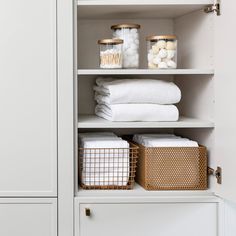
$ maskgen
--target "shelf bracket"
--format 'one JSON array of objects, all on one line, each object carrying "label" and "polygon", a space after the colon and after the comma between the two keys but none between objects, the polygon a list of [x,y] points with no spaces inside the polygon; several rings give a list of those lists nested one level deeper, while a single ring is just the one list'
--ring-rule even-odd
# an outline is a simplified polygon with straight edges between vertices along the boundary
[{"label": "shelf bracket", "polygon": [[212,4],[205,7],[204,10],[205,13],[210,13],[215,12],[217,15],[218,16],[222,15],[221,14],[220,7],[220,3],[214,3],[216,4]]},{"label": "shelf bracket", "polygon": [[222,184],[222,168],[221,167],[217,167],[217,169],[215,170],[212,168],[208,167],[208,175],[212,175],[216,177],[217,181],[218,184]]}]

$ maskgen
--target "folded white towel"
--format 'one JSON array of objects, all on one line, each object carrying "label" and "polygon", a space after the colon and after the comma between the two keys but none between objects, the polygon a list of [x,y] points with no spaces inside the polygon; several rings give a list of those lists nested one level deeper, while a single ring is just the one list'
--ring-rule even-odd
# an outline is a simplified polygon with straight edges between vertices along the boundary
[{"label": "folded white towel", "polygon": [[130,167],[129,158],[129,143],[126,141],[118,137],[114,133],[108,132],[100,132],[96,133],[80,133],[79,135],[80,147],[84,148],[80,153],[80,164],[82,169],[82,173],[81,180],[83,184],[92,186],[93,185],[98,185],[102,186],[107,185],[111,185],[122,186],[127,184],[129,177],[129,171]]},{"label": "folded white towel", "polygon": [[142,144],[143,142],[143,140],[147,139],[162,138],[166,138],[177,137],[176,135],[172,134],[135,134],[133,137],[133,141],[137,143]]},{"label": "folded white towel", "polygon": [[186,138],[183,138],[179,136],[172,135],[166,134],[168,135],[159,134],[157,135],[135,135],[133,139],[136,142],[146,147],[198,147],[198,143],[194,141],[190,140]]},{"label": "folded white towel", "polygon": [[172,82],[165,81],[152,79],[129,79],[115,80],[103,78],[97,78],[96,82],[98,86],[94,86],[94,90],[96,91],[95,96],[95,100],[100,104],[108,104],[106,105],[115,104],[138,103],[168,104],[174,104],[179,102],[181,98],[181,92],[179,88]]},{"label": "folded white towel", "polygon": [[95,109],[95,114],[98,116],[111,121],[177,121],[179,117],[179,113],[177,107],[173,105],[168,105],[148,104],[117,104],[113,105],[109,105],[111,106],[103,105],[97,105]]},{"label": "folded white towel", "polygon": [[89,132],[91,133],[87,132],[89,133],[79,133],[79,135],[78,135],[80,139],[89,138],[101,139],[106,138],[114,137],[115,138],[120,138],[118,137],[113,133],[111,132]]},{"label": "folded white towel", "polygon": [[119,186],[126,186],[128,182],[129,178],[129,174],[127,173],[125,176],[122,172],[121,174],[117,173],[116,175],[112,173],[101,173],[92,175],[90,174],[82,173],[81,179],[83,184],[87,185],[88,186],[114,186],[112,185]]}]

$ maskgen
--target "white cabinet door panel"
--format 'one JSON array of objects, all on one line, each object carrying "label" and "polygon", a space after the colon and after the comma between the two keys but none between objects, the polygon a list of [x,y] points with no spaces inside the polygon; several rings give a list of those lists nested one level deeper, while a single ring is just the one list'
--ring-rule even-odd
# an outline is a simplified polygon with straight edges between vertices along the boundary
[{"label": "white cabinet door panel", "polygon": [[[150,204],[144,203],[146,204],[81,204],[80,209],[79,222],[74,223],[79,225],[78,230],[76,236],[92,236],[96,235],[109,236],[145,236],[159,236],[190,236],[217,236],[217,218],[218,212],[216,203],[180,203]],[[91,210],[91,216],[85,216],[85,209],[88,208]]]},{"label": "white cabinet door panel", "polygon": [[56,51],[56,0],[42,0],[38,1],[34,0],[2,0],[0,10],[0,145],[0,196],[57,196],[57,125],[57,92]]},{"label": "white cabinet door panel", "polygon": [[6,199],[2,198],[4,199],[0,199],[0,235],[5,236],[57,236],[57,207],[56,200],[50,199]]},{"label": "white cabinet door panel", "polygon": [[236,132],[236,107],[235,103],[236,99],[236,94],[235,63],[236,47],[231,45],[230,40],[226,39],[228,34],[231,39],[236,37],[235,16],[236,1],[221,1],[221,16],[215,16],[215,33],[214,37],[215,43],[215,74],[214,78],[215,82],[215,144],[214,158],[216,159],[216,164],[222,168],[222,185],[216,184],[216,193],[223,198],[236,202],[236,190],[235,185],[236,173],[235,169],[236,163],[236,150],[235,146],[236,140],[235,136]]}]

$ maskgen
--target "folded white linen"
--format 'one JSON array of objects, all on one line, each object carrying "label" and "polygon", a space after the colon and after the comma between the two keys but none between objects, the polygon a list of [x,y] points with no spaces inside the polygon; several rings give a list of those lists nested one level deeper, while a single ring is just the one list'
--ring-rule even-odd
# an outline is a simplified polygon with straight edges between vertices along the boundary
[{"label": "folded white linen", "polygon": [[[109,132],[100,132],[96,133],[79,133],[80,148],[84,148],[80,153],[80,164],[83,172],[86,176],[83,184],[95,185],[95,183],[91,183],[90,179],[94,177],[90,177],[96,175],[97,185],[106,185],[110,182],[117,185],[122,185],[127,183],[122,183],[122,179],[114,181],[108,178],[106,174],[110,174],[113,176],[117,176],[122,174],[122,176],[128,176],[130,167],[129,160],[129,143],[117,136],[113,133]],[[99,180],[102,176],[106,176],[103,179],[102,184],[99,184]]]},{"label": "folded white linen", "polygon": [[148,104],[117,104],[108,106],[106,105],[100,105],[102,104],[95,106],[95,114],[98,116],[111,121],[177,121],[179,117],[179,113],[177,107],[174,105],[170,105]]},{"label": "folded white linen", "polygon": [[172,82],[165,81],[152,79],[126,79],[114,80],[103,78],[97,78],[96,82],[98,86],[94,86],[94,90],[96,91],[95,96],[95,100],[100,104],[108,104],[106,105],[115,104],[138,103],[168,104],[174,104],[179,102],[181,98],[181,92],[177,85]]},{"label": "folded white linen", "polygon": [[87,133],[79,133],[79,135],[78,135],[80,139],[87,138],[94,138],[98,139],[107,138],[113,137],[118,138],[120,138],[113,133],[111,132],[89,132]]},{"label": "folded white linen", "polygon": [[127,185],[129,178],[129,174],[127,173],[126,175],[122,174],[116,174],[116,175],[112,173],[105,173],[93,174],[95,175],[90,174],[82,173],[81,180],[82,178],[82,183],[88,186],[110,186],[114,185],[119,186],[123,186]]},{"label": "folded white linen", "polygon": [[137,135],[133,137],[133,140],[138,143],[141,144],[146,147],[197,147],[199,146],[197,142],[195,141],[190,140],[186,138],[183,138],[179,136],[172,135],[166,134],[168,135],[162,134],[158,134],[156,135]]},{"label": "folded white linen", "polygon": [[94,163],[93,162],[91,166],[89,163],[87,163],[83,165],[88,167],[83,167],[83,172],[86,173],[92,173],[90,174],[98,173],[96,174],[101,173],[115,173],[113,174],[120,173],[129,173],[129,165],[128,163],[120,165],[122,167],[101,167],[101,165],[97,165],[97,167],[92,167]]},{"label": "folded white linen", "polygon": [[142,141],[146,139],[157,138],[166,138],[173,137],[177,137],[176,135],[172,134],[135,134],[133,137],[133,141],[137,143],[141,144],[144,142]]}]

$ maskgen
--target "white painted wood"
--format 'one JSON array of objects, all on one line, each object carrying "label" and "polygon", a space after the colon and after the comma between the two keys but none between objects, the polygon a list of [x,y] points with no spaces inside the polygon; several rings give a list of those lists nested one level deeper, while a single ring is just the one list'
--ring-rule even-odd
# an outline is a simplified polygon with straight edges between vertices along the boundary
[{"label": "white painted wood", "polygon": [[184,117],[180,117],[179,121],[175,122],[112,122],[96,116],[94,115],[80,115],[79,118],[78,124],[78,128],[214,128],[214,123],[210,121],[208,121],[192,118]]},{"label": "white painted wood", "polygon": [[236,219],[236,204],[235,202],[225,201],[224,204],[224,212],[221,213],[224,215],[224,226],[223,228],[224,236],[235,236],[236,230],[236,223],[235,225]]},{"label": "white painted wood", "polygon": [[74,207],[73,203],[74,197],[74,170],[75,172],[74,163],[75,153],[77,149],[76,147],[76,140],[75,136],[77,132],[75,132],[77,124],[74,89],[76,89],[76,59],[75,61],[76,53],[76,48],[75,44],[76,40],[76,3],[74,0],[58,0],[57,8],[58,12],[57,16],[58,18],[58,236],[74,236],[73,226],[74,216]]},{"label": "white painted wood", "polygon": [[236,130],[236,106],[231,102],[236,100],[236,95],[235,90],[236,82],[234,74],[236,47],[231,47],[227,40],[225,40],[225,36],[229,34],[232,38],[236,37],[236,32],[235,27],[229,27],[229,22],[235,22],[235,12],[236,2],[234,1],[230,2],[230,4],[222,0],[221,9],[222,13],[220,17],[215,16],[215,32],[214,36],[215,56],[215,74],[214,78],[215,86],[215,120],[216,124],[215,135],[215,151],[216,165],[221,166],[223,170],[223,176],[222,185],[216,185],[216,192],[222,197],[236,202],[236,191],[235,184],[236,174],[235,170],[236,162],[235,136]]},{"label": "white painted wood", "polygon": [[56,199],[47,199],[45,198],[41,199],[35,198],[36,199],[29,198],[25,199],[13,198],[2,198],[0,201],[0,235],[5,236],[41,236],[57,236],[57,203]]},{"label": "white painted wood", "polygon": [[212,69],[171,69],[173,70],[168,69],[164,70],[144,69],[116,69],[112,70],[102,69],[79,69],[78,71],[78,75],[212,75],[214,74],[214,70]]},{"label": "white painted wood", "polygon": [[1,141],[0,156],[0,196],[57,196],[57,100],[56,43],[56,0],[42,0],[39,2],[35,0],[12,0],[10,1],[4,1],[3,5],[0,9],[0,69],[0,107],[1,111],[0,120],[0,137]]},{"label": "white painted wood", "polygon": [[[76,220],[76,224],[81,226],[76,229],[76,236],[85,236],[102,235],[107,236],[112,234],[114,236],[122,235],[127,236],[141,236],[145,235],[150,236],[156,235],[169,236],[175,235],[180,236],[217,236],[217,203],[154,203],[147,204],[149,203],[109,204],[97,204],[90,203],[88,204],[79,204],[79,216]],[[91,211],[91,217],[85,216],[85,208],[89,208]]]},{"label": "white painted wood", "polygon": [[133,18],[156,18],[154,17],[162,18],[166,17],[173,18],[201,9],[206,5],[213,3],[213,0],[199,0],[201,1],[193,0],[189,1],[180,0],[182,1],[172,0],[147,0],[149,1],[133,0],[128,1],[122,0],[109,1],[107,0],[78,0],[78,12],[80,18],[108,18],[119,19],[122,15],[122,17]]},{"label": "white painted wood", "polygon": [[194,201],[198,201],[195,199],[200,199],[204,200],[208,199],[210,201],[215,201],[217,200],[213,193],[209,191],[148,191],[144,189],[139,185],[135,183],[134,189],[130,190],[89,190],[79,189],[78,193],[76,195],[80,200],[81,202],[81,199],[86,199],[86,201],[90,198],[107,198],[105,197],[114,198],[124,197],[127,198],[139,198],[137,197],[150,198],[161,199],[163,202],[163,199],[172,199],[177,200],[177,199],[181,200],[186,201],[186,199],[194,199]]}]

